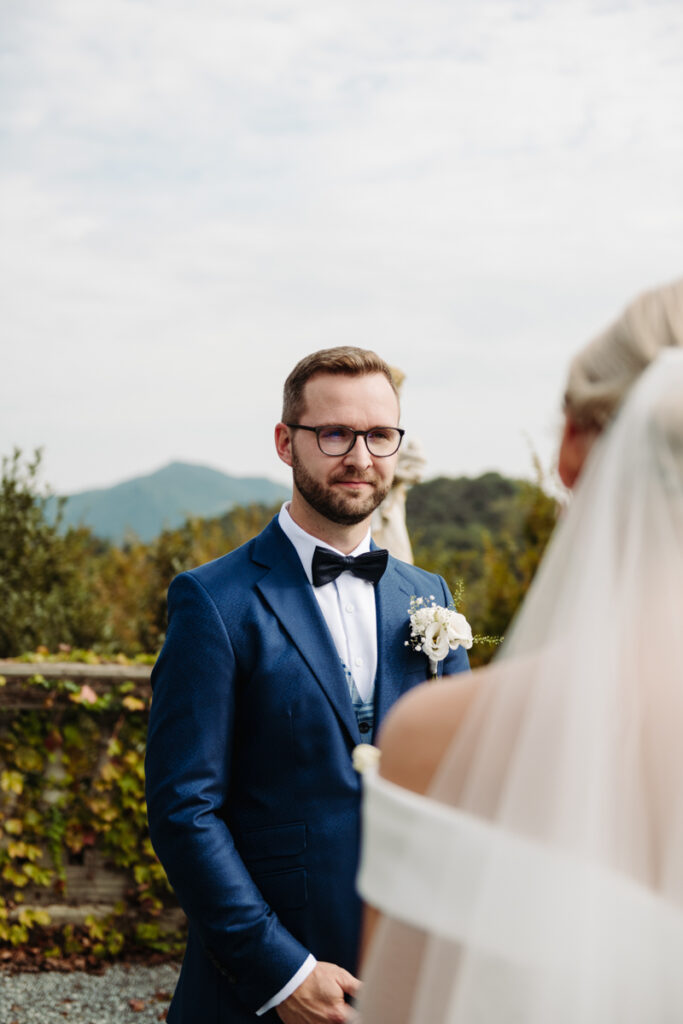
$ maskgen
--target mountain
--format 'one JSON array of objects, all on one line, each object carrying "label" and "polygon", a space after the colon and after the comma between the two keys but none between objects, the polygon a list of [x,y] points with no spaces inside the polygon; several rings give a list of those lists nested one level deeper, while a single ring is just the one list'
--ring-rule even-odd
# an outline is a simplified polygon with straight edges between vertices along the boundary
[{"label": "mountain", "polygon": [[145,542],[152,540],[166,527],[173,528],[181,525],[189,517],[207,518],[220,516],[234,506],[254,503],[274,504],[290,496],[291,488],[262,477],[235,477],[202,465],[179,462],[173,462],[150,474],[133,478],[111,487],[84,491],[67,496],[64,512],[64,525],[87,525],[98,536],[120,544],[130,531]]}]

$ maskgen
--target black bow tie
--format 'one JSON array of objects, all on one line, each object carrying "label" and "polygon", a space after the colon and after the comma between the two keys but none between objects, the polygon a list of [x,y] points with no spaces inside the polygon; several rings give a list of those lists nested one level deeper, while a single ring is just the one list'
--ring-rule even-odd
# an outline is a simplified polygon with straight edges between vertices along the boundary
[{"label": "black bow tie", "polygon": [[312,564],[312,571],[313,585],[317,587],[333,581],[344,571],[349,571],[356,576],[376,584],[383,574],[386,568],[388,559],[388,551],[384,549],[379,549],[368,552],[355,557],[339,555],[329,549],[317,546],[314,552]]}]

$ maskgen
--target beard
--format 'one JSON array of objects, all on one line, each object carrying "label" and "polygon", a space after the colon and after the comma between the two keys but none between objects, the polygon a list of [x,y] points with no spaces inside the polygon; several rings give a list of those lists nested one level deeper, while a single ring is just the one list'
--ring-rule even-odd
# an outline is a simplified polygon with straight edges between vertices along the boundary
[{"label": "beard", "polygon": [[346,480],[360,480],[371,485],[372,489],[369,494],[361,495],[339,493],[333,490],[331,484],[323,484],[313,478],[297,455],[292,450],[292,466],[294,483],[301,495],[312,508],[323,517],[334,523],[347,526],[356,525],[369,517],[385,498],[391,488],[391,481],[381,482],[366,474],[361,475],[355,470],[342,470],[330,483]]}]

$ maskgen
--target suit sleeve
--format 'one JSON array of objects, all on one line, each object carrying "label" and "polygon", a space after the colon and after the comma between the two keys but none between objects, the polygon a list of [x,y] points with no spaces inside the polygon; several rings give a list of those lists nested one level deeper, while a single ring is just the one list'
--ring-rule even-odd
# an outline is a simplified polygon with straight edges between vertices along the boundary
[{"label": "suit sleeve", "polygon": [[[444,676],[470,670],[469,660],[466,649],[461,646],[450,652],[443,662],[443,668],[442,673]],[[440,584],[443,589],[444,599],[444,603],[446,607],[450,607],[454,606],[453,598],[445,581],[442,577],[438,577]]]},{"label": "suit sleeve", "polygon": [[169,623],[167,638],[152,675],[153,692],[146,755],[146,788],[150,834],[155,850],[193,930],[202,943],[207,956],[234,987],[236,994],[254,1012],[280,990],[303,964],[309,953],[284,927],[261,896],[236,848],[224,816],[229,787],[233,747],[237,669],[233,649],[223,622],[210,596],[193,576],[182,573],[169,588]]}]

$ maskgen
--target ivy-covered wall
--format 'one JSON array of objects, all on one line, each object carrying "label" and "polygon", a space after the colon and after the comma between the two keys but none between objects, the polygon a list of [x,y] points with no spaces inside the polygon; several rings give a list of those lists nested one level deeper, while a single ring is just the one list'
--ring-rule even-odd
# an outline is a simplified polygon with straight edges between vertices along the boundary
[{"label": "ivy-covered wall", "polygon": [[[77,651],[73,667],[44,661],[21,670],[31,673],[19,680],[6,666],[0,677],[0,944],[19,946],[34,940],[41,931],[47,955],[57,957],[74,953],[82,942],[96,957],[109,958],[133,949],[169,952],[179,950],[185,941],[181,930],[168,930],[169,910],[176,905],[162,868],[153,851],[147,830],[143,767],[150,689],[132,664],[120,680],[103,678],[94,655]],[[83,885],[80,894],[68,891],[79,870],[86,880],[87,903],[94,905],[80,928],[54,921],[63,909],[83,899]],[[115,903],[107,905],[98,900],[98,869],[118,881]],[[48,678],[58,671],[62,678]]]}]

